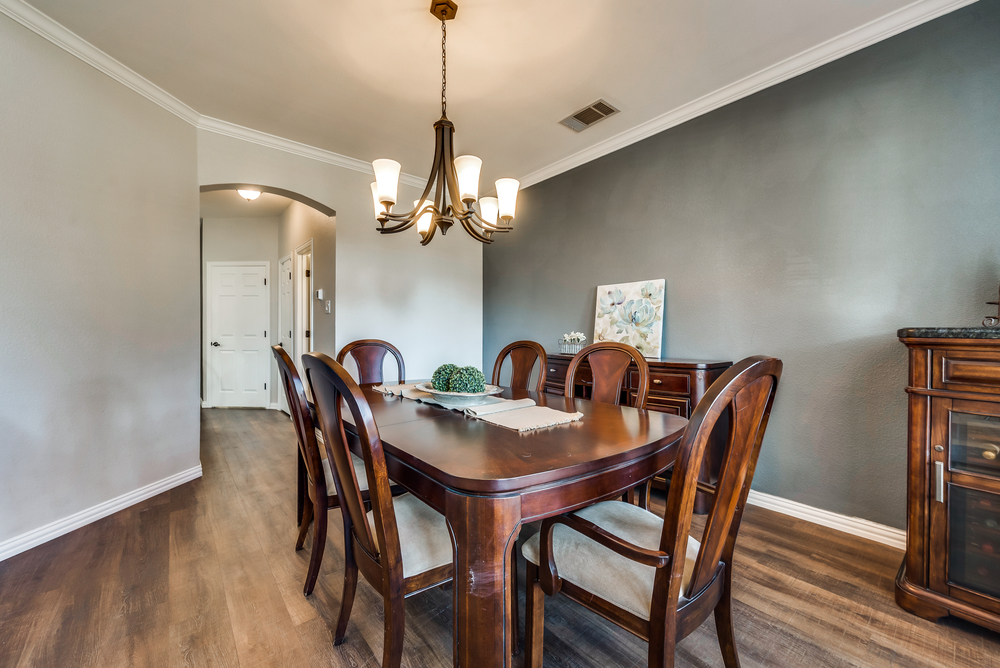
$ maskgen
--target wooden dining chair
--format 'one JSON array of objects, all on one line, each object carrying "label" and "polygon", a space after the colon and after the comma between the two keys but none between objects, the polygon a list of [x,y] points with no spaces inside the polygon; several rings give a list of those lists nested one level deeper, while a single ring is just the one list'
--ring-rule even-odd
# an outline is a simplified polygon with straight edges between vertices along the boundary
[{"label": "wooden dining chair", "polygon": [[[274,345],[272,351],[277,363],[295,430],[301,459],[305,463],[306,483],[299,492],[303,497],[298,535],[295,546],[296,551],[302,549],[311,523],[315,523],[313,535],[313,545],[303,593],[307,596],[311,594],[315,586],[326,544],[327,522],[328,509],[340,507],[340,501],[334,483],[332,470],[327,459],[322,458],[317,442],[315,425],[300,377],[292,360],[282,346]],[[358,478],[364,501],[368,501],[367,484],[363,460],[354,456],[352,463]]]},{"label": "wooden dining chair", "polygon": [[565,397],[573,397],[578,369],[582,362],[588,361],[592,376],[591,401],[620,405],[622,394],[630,364],[636,364],[639,376],[633,408],[644,409],[648,398],[649,382],[649,370],[648,363],[638,350],[631,346],[615,342],[598,342],[585,347],[573,357],[567,370],[564,388]]},{"label": "wooden dining chair", "polygon": [[[322,353],[310,353],[303,356],[303,364],[316,404],[328,460],[332,462],[337,493],[342,500],[342,514],[344,522],[345,574],[340,614],[334,637],[335,646],[343,642],[355,595],[358,571],[383,596],[385,633],[382,668],[399,668],[402,656],[405,619],[404,598],[452,580],[454,571],[451,535],[444,516],[411,494],[392,498],[381,439],[370,407],[359,386],[342,365]],[[371,511],[366,512],[358,472],[354,465],[342,413],[345,404],[353,419],[357,433],[354,443],[361,453],[371,501]]]},{"label": "wooden dining chair", "polygon": [[[541,668],[544,624],[544,596],[561,593],[647,641],[649,667],[673,667],[675,644],[697,629],[713,611],[725,667],[739,668],[731,607],[733,550],[782,368],[780,359],[753,356],[731,367],[712,385],[697,406],[681,440],[663,519],[651,512],[622,501],[605,501],[573,513],[543,520],[541,531],[526,542],[522,550],[527,560],[526,668]],[[724,412],[730,417],[730,430],[717,485],[711,486],[697,479],[713,427]],[[695,494],[699,489],[714,495],[700,541],[690,536]]]},{"label": "wooden dining chair", "polygon": [[497,357],[492,376],[492,384],[499,385],[502,365],[509,356],[511,363],[511,377],[508,386],[514,389],[527,390],[532,370],[537,360],[541,367],[533,390],[539,392],[543,391],[547,374],[547,355],[543,347],[536,342],[524,340],[511,343],[502,350]]},{"label": "wooden dining chair", "polygon": [[359,375],[359,383],[364,384],[370,383],[377,384],[383,383],[383,364],[386,353],[391,353],[397,362],[398,376],[398,382],[402,383],[405,378],[405,367],[402,355],[396,347],[386,341],[375,339],[366,339],[351,342],[342,348],[338,355],[336,360],[339,364],[343,365],[348,354],[353,358],[357,366]]}]

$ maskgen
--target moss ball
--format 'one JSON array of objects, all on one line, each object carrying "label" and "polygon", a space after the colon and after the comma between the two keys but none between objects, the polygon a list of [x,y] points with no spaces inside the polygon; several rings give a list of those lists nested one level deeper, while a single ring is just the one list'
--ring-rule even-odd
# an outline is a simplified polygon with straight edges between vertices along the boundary
[{"label": "moss ball", "polygon": [[457,369],[450,377],[449,389],[451,392],[474,393],[485,392],[485,375],[478,369],[472,366],[468,366]]},{"label": "moss ball", "polygon": [[442,391],[449,391],[450,379],[453,374],[459,367],[453,364],[444,364],[437,368],[432,377],[432,385],[435,390]]}]

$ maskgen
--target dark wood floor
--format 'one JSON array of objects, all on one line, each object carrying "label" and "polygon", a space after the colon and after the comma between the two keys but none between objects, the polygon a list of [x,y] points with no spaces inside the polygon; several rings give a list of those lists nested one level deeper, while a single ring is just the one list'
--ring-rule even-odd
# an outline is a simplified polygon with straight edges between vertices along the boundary
[{"label": "dark wood floor", "polygon": [[[121,666],[326,666],[379,666],[382,642],[381,600],[362,580],[345,644],[334,649],[330,639],[340,595],[342,539],[336,514],[316,593],[307,599],[301,592],[309,552],[295,552],[293,431],[289,420],[276,411],[204,410],[202,422],[203,477],[0,564],[0,666],[116,667]],[[920,666],[1000,668],[1000,636],[957,620],[935,625],[902,612],[892,601],[892,582],[901,557],[899,551],[750,506],[737,547],[735,585],[737,635],[744,667],[915,667]],[[645,644],[579,607],[557,598],[546,606],[546,666],[645,666]],[[415,667],[451,666],[452,592],[437,589],[408,599],[404,665]],[[679,666],[703,668],[723,666],[711,620],[679,645]]]}]

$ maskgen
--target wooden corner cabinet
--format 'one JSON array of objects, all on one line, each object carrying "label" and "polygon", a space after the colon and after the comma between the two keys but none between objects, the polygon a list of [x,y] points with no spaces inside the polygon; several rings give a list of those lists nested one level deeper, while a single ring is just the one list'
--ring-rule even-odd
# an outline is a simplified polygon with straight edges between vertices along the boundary
[{"label": "wooden corner cabinet", "polygon": [[[700,360],[665,358],[646,358],[650,373],[650,383],[646,409],[673,414],[688,418],[710,385],[732,365],[732,361]],[[702,481],[713,484],[717,480],[728,429],[728,419],[720,420],[713,435],[700,477]],[[548,357],[547,375],[544,389],[546,393],[563,395],[566,376],[572,355],[550,353]],[[638,377],[638,368],[634,364],[627,373],[623,389],[623,404],[633,405]],[[577,373],[576,396],[588,398],[591,375],[589,366],[585,360],[580,366]],[[700,492],[696,498],[695,512],[703,514],[708,512],[711,498]]]},{"label": "wooden corner cabinet", "polygon": [[916,328],[899,330],[898,335],[909,351],[909,394],[907,530],[906,554],[896,581],[896,602],[904,609],[932,621],[951,614],[1000,632],[1000,328]]}]

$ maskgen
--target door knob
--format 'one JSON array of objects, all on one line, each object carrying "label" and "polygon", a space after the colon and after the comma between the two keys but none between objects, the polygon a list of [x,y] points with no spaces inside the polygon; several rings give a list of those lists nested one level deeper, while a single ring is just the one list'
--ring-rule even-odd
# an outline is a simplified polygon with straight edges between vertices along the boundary
[{"label": "door knob", "polygon": [[219,347],[222,345],[219,343],[214,341],[210,344],[214,347]]}]

